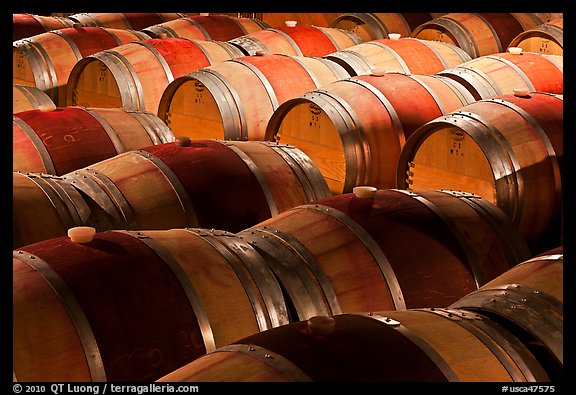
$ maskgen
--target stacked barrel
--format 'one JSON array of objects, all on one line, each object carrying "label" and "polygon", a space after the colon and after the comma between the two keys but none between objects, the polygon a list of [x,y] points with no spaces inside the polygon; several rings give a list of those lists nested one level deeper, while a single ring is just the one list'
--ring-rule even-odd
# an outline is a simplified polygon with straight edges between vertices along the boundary
[{"label": "stacked barrel", "polygon": [[[13,377],[15,381],[57,382],[66,381],[355,381],[555,381],[563,376],[563,88],[562,19],[527,13],[446,13],[286,14],[257,14],[259,19],[232,14],[194,14],[80,13],[58,18],[36,35],[21,27],[13,48]],[[45,18],[22,13],[22,24]]]}]

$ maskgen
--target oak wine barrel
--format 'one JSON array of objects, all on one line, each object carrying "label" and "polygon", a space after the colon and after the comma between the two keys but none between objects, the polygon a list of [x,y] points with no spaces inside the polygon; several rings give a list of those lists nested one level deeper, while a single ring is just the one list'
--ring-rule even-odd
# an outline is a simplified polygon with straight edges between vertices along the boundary
[{"label": "oak wine barrel", "polygon": [[92,211],[85,200],[80,191],[61,177],[49,174],[13,172],[12,191],[12,243],[15,248],[65,235],[69,228],[86,224],[91,222]]},{"label": "oak wine barrel", "polygon": [[552,380],[559,380],[563,378],[564,353],[563,318],[564,307],[563,302],[564,281],[563,276],[563,245],[544,252],[517,265],[505,273],[454,303],[448,307],[470,311],[489,318],[506,328],[524,343],[536,356]]},{"label": "oak wine barrel", "polygon": [[466,53],[459,48],[451,44],[441,42],[404,37],[397,39],[391,39],[387,38],[374,40],[354,45],[347,48],[324,56],[323,57],[341,65],[352,76],[369,74],[375,69],[400,72],[411,74],[433,74],[448,68],[452,68],[472,59]]},{"label": "oak wine barrel", "polygon": [[505,95],[497,98],[481,100],[431,121],[417,129],[407,140],[399,157],[397,175],[397,187],[404,189],[452,189],[470,192],[481,196],[500,207],[518,228],[524,238],[535,242],[549,234],[557,245],[560,231],[562,196],[563,120],[563,96],[539,92],[530,92],[516,95]]},{"label": "oak wine barrel", "polygon": [[156,24],[181,18],[186,15],[182,13],[77,13],[69,16],[70,19],[85,26],[100,27],[105,27],[121,29],[141,30],[149,26]]},{"label": "oak wine barrel", "polygon": [[92,108],[69,106],[49,110],[41,109],[29,110],[13,114],[13,171],[45,173],[56,175],[62,175],[125,152],[163,143],[173,142],[175,138],[170,129],[154,114],[142,111],[128,111],[118,108]]},{"label": "oak wine barrel", "polygon": [[321,57],[363,42],[359,37],[345,30],[333,28],[321,27],[310,25],[290,25],[295,21],[287,21],[285,26],[265,29],[227,41],[237,46],[247,55],[256,55],[257,52],[276,53],[299,56]]},{"label": "oak wine barrel", "polygon": [[254,14],[271,28],[273,28],[284,26],[286,21],[295,21],[300,25],[312,25],[320,27],[329,27],[330,22],[337,17],[341,15],[341,13],[321,13],[317,12],[307,13],[287,13],[272,12],[268,13]]},{"label": "oak wine barrel", "polygon": [[307,205],[297,206],[250,227],[238,233],[262,254],[272,267],[287,293],[299,319],[308,319],[311,315],[383,310],[400,310],[420,307],[447,306],[530,256],[527,245],[504,213],[494,205],[475,195],[450,191],[422,191],[410,192],[394,189],[376,190],[372,198],[358,197],[353,193],[324,198]]},{"label": "oak wine barrel", "polygon": [[13,83],[13,113],[16,113],[28,110],[43,108],[44,109],[54,109],[56,106],[49,96],[42,90],[35,86],[19,84]]},{"label": "oak wine barrel", "polygon": [[218,41],[223,42],[270,27],[266,23],[258,19],[225,15],[193,15],[149,26],[141,30],[152,37],[159,38],[164,34],[169,38],[178,37],[187,38],[195,40]]},{"label": "oak wine barrel", "polygon": [[347,30],[359,36],[362,40],[366,42],[379,39],[387,38],[389,33],[394,33],[409,37],[414,29],[426,22],[431,20],[438,14],[424,13],[343,13],[332,20],[329,24],[330,27]]},{"label": "oak wine barrel", "polygon": [[446,42],[457,46],[466,52],[472,58],[503,52],[507,49],[513,38],[528,29],[544,23],[537,15],[530,13],[449,13],[421,24],[412,31],[411,36],[416,38]]},{"label": "oak wine barrel", "polygon": [[252,247],[231,233],[190,228],[148,232],[118,231],[99,232],[90,240],[74,241],[73,236],[56,238],[25,246],[13,253],[13,315],[14,335],[13,370],[15,380],[36,382],[101,381],[124,382],[150,382],[212,350],[245,336],[288,323],[282,292],[272,273]]},{"label": "oak wine barrel", "polygon": [[520,33],[510,42],[509,46],[522,48],[526,52],[533,52],[554,55],[563,55],[563,18],[559,18],[547,22],[524,31]]},{"label": "oak wine barrel", "polygon": [[410,75],[392,72],[386,73],[376,71],[370,75],[357,76],[331,83],[322,88],[308,92],[285,102],[275,110],[267,125],[266,138],[297,146],[311,158],[325,178],[333,194],[350,193],[355,185],[371,185],[381,189],[396,187],[396,166],[400,151],[406,139],[418,127],[439,116],[460,108],[475,101],[470,93],[461,85],[448,78],[431,75]]},{"label": "oak wine barrel", "polygon": [[454,67],[440,71],[436,74],[453,79],[466,87],[477,100],[513,94],[515,89],[519,88],[531,91],[546,92],[557,94],[563,94],[563,56],[542,54],[522,51],[519,54],[508,52],[482,56],[463,63]]},{"label": "oak wine barrel", "polygon": [[12,29],[13,41],[18,40],[36,35],[49,31],[70,27],[72,27],[74,21],[68,18],[63,17],[39,15],[28,13],[13,13]]}]

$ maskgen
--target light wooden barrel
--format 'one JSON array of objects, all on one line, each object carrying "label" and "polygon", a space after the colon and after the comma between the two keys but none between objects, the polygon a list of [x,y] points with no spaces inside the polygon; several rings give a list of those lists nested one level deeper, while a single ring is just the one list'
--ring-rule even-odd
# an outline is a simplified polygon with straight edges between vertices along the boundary
[{"label": "light wooden barrel", "polygon": [[535,354],[552,380],[562,380],[563,374],[565,340],[563,334],[563,291],[565,286],[563,276],[563,247],[561,246],[538,255],[517,265],[505,273],[454,303],[449,307],[470,311],[491,318],[510,330]]},{"label": "light wooden barrel", "polygon": [[62,175],[125,152],[163,143],[172,142],[176,140],[170,129],[154,114],[141,111],[128,111],[118,108],[91,108],[68,106],[47,111],[38,109],[15,113],[13,117],[13,171],[45,173],[56,175]]},{"label": "light wooden barrel", "polygon": [[302,25],[290,26],[286,25],[262,30],[227,41],[237,46],[247,55],[256,55],[257,52],[278,53],[299,56],[320,57],[352,46],[364,42],[360,38],[352,33],[345,30],[333,28],[321,27],[310,25]]},{"label": "light wooden barrel", "polygon": [[319,88],[337,80],[351,77],[343,68],[333,62],[322,58],[259,53],[259,56],[247,56],[222,62],[216,65],[207,67],[177,78],[167,86],[162,95],[158,108],[158,115],[172,130],[176,136],[184,134],[196,139],[213,138],[231,140],[260,140],[264,139],[266,125],[270,117],[280,104],[302,93]]},{"label": "light wooden barrel", "polygon": [[232,45],[222,42],[176,38],[151,39],[125,44],[109,50],[105,50],[87,57],[76,63],[70,74],[67,86],[67,95],[66,102],[68,106],[113,107],[119,107],[129,110],[147,111],[157,114],[159,101],[166,87],[177,78],[199,69],[227,60],[242,56],[242,52]]},{"label": "light wooden barrel", "polygon": [[514,37],[526,30],[542,24],[542,20],[534,14],[526,13],[449,13],[422,24],[412,31],[411,36],[416,38],[446,42],[457,46],[465,51],[472,58],[504,52]]},{"label": "light wooden barrel", "polygon": [[330,195],[326,184],[312,162],[297,148],[279,144],[262,142],[231,142],[212,140],[195,140],[181,147],[179,137],[176,142],[156,145],[124,153],[68,174],[64,177],[101,207],[111,221],[97,226],[98,230],[119,229],[165,229],[194,226],[232,231],[239,231],[288,209]]},{"label": "light wooden barrel", "polygon": [[476,195],[447,191],[417,191],[413,193],[394,189],[377,190],[373,198],[358,197],[354,194],[346,194],[324,198],[310,204],[295,207],[237,233],[254,246],[269,263],[286,291],[299,319],[307,319],[312,315],[384,310],[402,310],[408,308],[446,306],[498,276],[516,264],[531,257],[527,245],[507,217],[494,205]]},{"label": "light wooden barrel", "polygon": [[256,32],[269,27],[265,22],[255,18],[251,18],[222,15],[193,15],[149,26],[142,30],[153,37],[160,37],[163,33],[168,37],[180,37],[199,40],[227,41],[231,39]]},{"label": "light wooden barrel", "polygon": [[333,82],[320,89],[308,92],[287,101],[275,110],[267,125],[266,138],[297,146],[311,158],[325,178],[332,193],[336,194],[352,192],[352,188],[357,185],[371,185],[381,189],[396,187],[396,168],[400,151],[406,140],[418,127],[440,116],[474,102],[472,95],[461,85],[448,78],[431,75],[410,75],[399,73],[376,73],[364,75]]},{"label": "light wooden barrel", "polygon": [[57,106],[64,106],[66,99],[66,87],[72,70],[78,61],[95,53],[134,41],[143,40],[149,38],[146,34],[133,30],[129,30],[95,27],[73,27],[51,31],[13,42],[13,83],[35,86],[45,91]]},{"label": "light wooden barrel", "polygon": [[78,243],[65,236],[25,246],[13,253],[13,318],[14,332],[13,372],[17,381],[48,382],[107,381],[118,382],[150,382],[192,361],[205,353],[245,336],[289,323],[281,288],[270,270],[252,247],[232,233],[189,228],[147,232],[117,231],[100,232],[88,243]]},{"label": "light wooden barrel", "polygon": [[191,39],[192,40],[209,40],[209,34],[199,25],[189,18],[185,17],[162,23],[149,26],[141,30],[153,38],[161,38],[165,36],[168,38],[175,38],[175,37]]},{"label": "light wooden barrel", "polygon": [[497,97],[514,93],[514,89],[521,88],[531,91],[544,92],[563,94],[563,56],[524,52],[513,54],[509,52],[504,52],[498,54],[482,56],[457,66],[440,71],[436,74],[453,79],[466,87],[477,100]]},{"label": "light wooden barrel", "polygon": [[413,30],[422,24],[433,19],[436,14],[426,13],[343,13],[332,20],[328,25],[332,27],[347,30],[357,35],[364,41],[370,41],[385,38],[391,33],[396,33],[406,37],[410,36]]},{"label": "light wooden barrel", "polygon": [[69,228],[90,223],[92,212],[85,199],[77,189],[61,177],[47,174],[13,172],[12,193],[12,238],[13,248],[17,248],[22,246],[65,235]]},{"label": "light wooden barrel", "polygon": [[41,89],[35,86],[18,84],[14,83],[13,86],[13,113],[16,113],[28,110],[36,109],[40,108],[47,109],[55,108],[56,106],[49,96]]},{"label": "light wooden barrel", "polygon": [[77,13],[69,16],[69,19],[80,23],[84,26],[96,26],[120,29],[124,29],[141,30],[149,26],[164,22],[181,18],[186,15],[182,13]]},{"label": "light wooden barrel", "polygon": [[474,193],[499,206],[511,219],[526,240],[537,241],[549,232],[557,239],[560,227],[562,196],[563,120],[563,96],[534,92],[524,96],[505,95],[498,98],[481,100],[427,123],[414,132],[403,147],[398,163],[397,184],[399,188],[419,189],[454,189]]},{"label": "light wooden barrel", "polygon": [[286,21],[295,21],[300,25],[312,25],[320,27],[329,27],[330,22],[337,17],[341,15],[341,13],[320,13],[316,12],[308,13],[287,13],[272,12],[268,13],[256,14],[256,17],[261,19],[266,24],[273,28],[284,26]]},{"label": "light wooden barrel", "polygon": [[527,52],[533,52],[554,55],[563,55],[563,18],[559,18],[547,22],[519,33],[509,44],[510,47],[518,47]]},{"label": "light wooden barrel", "polygon": [[375,69],[400,72],[411,74],[433,74],[448,68],[453,68],[472,59],[459,48],[451,44],[437,41],[423,40],[407,37],[396,40],[385,38],[364,42],[324,56],[323,57],[341,65],[352,76],[370,74]]},{"label": "light wooden barrel", "polygon": [[527,347],[496,323],[470,312],[461,312],[455,309],[434,308],[402,311],[382,311],[318,316],[251,335],[207,354],[157,380],[163,382],[310,382],[360,384],[411,383],[467,382],[471,383],[550,382],[550,377]]},{"label": "light wooden barrel", "polygon": [[11,16],[13,17],[12,28],[13,41],[18,40],[36,35],[52,30],[62,29],[63,28],[72,27],[74,22],[69,18],[50,16],[39,15],[27,13],[15,13]]}]

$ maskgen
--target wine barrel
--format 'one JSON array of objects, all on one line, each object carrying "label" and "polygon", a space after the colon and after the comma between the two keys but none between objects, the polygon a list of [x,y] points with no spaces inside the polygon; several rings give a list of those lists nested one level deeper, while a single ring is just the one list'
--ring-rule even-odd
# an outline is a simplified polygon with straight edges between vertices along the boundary
[{"label": "wine barrel", "polygon": [[13,83],[13,113],[16,113],[28,110],[43,108],[44,109],[54,109],[56,106],[48,95],[44,91],[37,87],[28,85],[17,84]]},{"label": "wine barrel", "polygon": [[242,337],[288,323],[282,292],[272,273],[252,247],[231,233],[198,229],[174,229],[161,231],[111,231],[96,233],[93,239],[77,242],[71,237],[61,237],[29,245],[14,251],[13,268],[13,366],[14,376],[18,381],[51,382],[86,381],[141,382],[153,381],[208,352]]},{"label": "wine barrel", "polygon": [[259,17],[266,24],[273,28],[284,26],[286,21],[295,21],[300,25],[312,25],[320,27],[329,27],[330,22],[335,18],[341,15],[341,13],[319,13],[315,12],[309,13],[284,13],[273,12],[269,13],[261,13]]},{"label": "wine barrel", "polygon": [[372,383],[472,382],[551,382],[543,368],[524,345],[495,323],[472,313],[440,308],[418,310],[363,312],[314,317],[254,334],[217,349],[160,378],[158,382],[278,382]]},{"label": "wine barrel", "polygon": [[323,57],[341,65],[352,76],[369,74],[375,69],[416,74],[433,74],[448,68],[452,68],[472,59],[463,51],[454,45],[437,41],[423,40],[407,37],[396,39],[378,39],[358,44],[324,56]]},{"label": "wine barrel", "polygon": [[183,38],[168,38],[164,39],[150,39],[124,44],[113,49],[105,50],[87,57],[76,63],[70,74],[67,86],[66,106],[119,107],[129,110],[147,111],[157,114],[159,101],[166,87],[175,79],[190,72],[230,59],[243,56],[242,52],[232,45],[222,42],[199,40],[191,40]]},{"label": "wine barrel", "polygon": [[149,26],[160,23],[181,18],[186,15],[182,13],[77,13],[69,16],[70,19],[85,26],[98,27],[104,27],[122,29],[141,30]]},{"label": "wine barrel", "polygon": [[231,140],[263,140],[267,122],[276,108],[285,101],[305,92],[319,88],[337,80],[351,77],[343,68],[333,62],[322,58],[259,53],[258,56],[246,56],[230,60],[192,72],[177,78],[167,86],[163,93],[158,106],[158,115],[172,130],[176,136],[189,134],[195,139],[213,138]]},{"label": "wine barrel", "polygon": [[268,123],[265,140],[273,139],[296,146],[308,155],[323,175],[333,194],[350,193],[355,185],[371,185],[381,189],[396,188],[396,168],[401,149],[407,137],[420,126],[440,116],[474,102],[472,95],[462,86],[449,78],[432,75],[410,75],[399,73],[381,73],[377,71],[370,75],[357,76],[331,83],[320,89],[311,91],[286,101],[275,110]]},{"label": "wine barrel", "polygon": [[508,218],[494,205],[475,195],[450,191],[422,191],[410,192],[394,189],[376,190],[372,198],[357,197],[354,193],[324,198],[307,205],[297,206],[237,233],[259,250],[273,269],[287,293],[299,319],[309,318],[311,314],[335,314],[363,311],[388,310],[449,305],[530,256],[527,246]]},{"label": "wine barrel", "polygon": [[522,88],[531,91],[546,92],[557,94],[563,94],[563,56],[523,52],[513,54],[508,52],[478,57],[460,65],[440,71],[436,74],[452,78],[467,88],[477,100],[493,98],[503,95],[513,94],[515,88]]},{"label": "wine barrel", "polygon": [[111,222],[97,226],[98,230],[119,229],[165,229],[195,226],[233,231],[244,229],[284,210],[330,195],[324,180],[313,164],[300,150],[287,145],[263,142],[230,142],[214,140],[196,140],[182,147],[179,138],[176,143],[166,143],[124,153],[68,174],[65,178],[106,211]]},{"label": "wine barrel", "polygon": [[470,311],[490,318],[511,331],[534,353],[553,380],[563,379],[564,349],[563,318],[563,247],[557,247],[519,264],[505,273],[454,303],[449,307]]},{"label": "wine barrel", "polygon": [[261,30],[270,27],[264,22],[255,18],[251,18],[222,15],[193,15],[149,26],[141,30],[153,37],[159,38],[163,34],[170,38],[177,37],[187,38],[195,40],[216,41],[225,41]]},{"label": "wine barrel", "polygon": [[12,27],[13,41],[33,36],[50,31],[70,27],[75,23],[70,18],[51,16],[46,16],[27,13],[15,13],[12,15],[13,19]]},{"label": "wine barrel", "polygon": [[509,44],[510,47],[518,47],[527,52],[533,52],[554,55],[563,55],[563,18],[559,18],[547,22],[519,33]]},{"label": "wine barrel", "polygon": [[209,34],[200,26],[188,17],[181,18],[166,22],[149,26],[141,30],[153,38],[185,38],[193,40],[209,40]]},{"label": "wine barrel", "polygon": [[472,58],[504,52],[514,37],[526,30],[542,24],[542,20],[534,14],[526,13],[449,13],[421,24],[412,31],[411,36],[420,39],[446,42],[457,46],[466,52]]},{"label": "wine barrel", "polygon": [[185,17],[149,26],[141,30],[152,37],[158,38],[164,34],[168,37],[177,37],[188,38],[193,40],[220,41],[227,41],[237,37],[256,32],[270,27],[267,23],[255,18],[249,18],[226,15],[192,15]]},{"label": "wine barrel", "polygon": [[47,111],[43,109],[29,110],[13,114],[13,171],[45,173],[56,175],[62,175],[114,156],[123,152],[174,141],[174,136],[169,128],[155,114],[139,111],[128,111],[118,108],[89,108],[69,106],[54,109]]},{"label": "wine barrel", "polygon": [[387,38],[389,33],[394,33],[409,37],[415,28],[424,23],[433,19],[436,14],[426,13],[343,13],[332,20],[329,24],[330,27],[337,28],[350,31],[358,36],[364,41],[369,41]]},{"label": "wine barrel", "polygon": [[13,172],[12,193],[12,225],[13,244],[14,248],[65,235],[69,228],[91,222],[92,211],[81,194],[76,188],[61,177],[48,174]]},{"label": "wine barrel", "polygon": [[518,228],[525,240],[537,241],[550,231],[559,238],[562,199],[563,117],[563,96],[536,92],[531,92],[478,101],[423,125],[408,138],[399,157],[397,175],[397,187],[404,189],[452,189],[466,191],[479,195],[500,207]]},{"label": "wine barrel", "polygon": [[72,70],[76,63],[82,59],[103,50],[110,49],[134,41],[143,40],[150,37],[139,31],[94,27],[72,27],[51,31],[13,42],[13,83],[36,86],[45,91],[57,106],[65,106],[66,86]]},{"label": "wine barrel", "polygon": [[256,53],[262,51],[268,53],[280,53],[288,55],[316,57],[321,57],[363,42],[360,38],[346,30],[308,25],[293,25],[296,21],[287,21],[285,26],[265,29],[243,36],[229,40],[228,42],[238,47],[247,55],[256,55]]}]

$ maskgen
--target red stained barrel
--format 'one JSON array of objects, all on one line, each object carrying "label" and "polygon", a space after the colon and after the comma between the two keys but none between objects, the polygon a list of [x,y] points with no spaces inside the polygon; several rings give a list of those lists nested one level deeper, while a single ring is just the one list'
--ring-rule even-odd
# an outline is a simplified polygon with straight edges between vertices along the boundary
[{"label": "red stained barrel", "polygon": [[13,114],[13,171],[46,173],[56,175],[62,175],[114,156],[120,153],[153,145],[174,141],[174,137],[170,129],[155,115],[141,111],[130,112],[117,108],[89,108],[69,106],[45,111],[41,109],[21,112]]},{"label": "red stained barrel", "polygon": [[214,349],[261,330],[288,323],[282,293],[272,274],[251,247],[232,234],[199,230],[172,230],[137,233],[117,231],[99,233],[87,243],[77,243],[66,237],[57,238],[29,245],[14,253],[13,302],[14,346],[13,361],[14,377],[19,381],[77,381],[150,382]]},{"label": "red stained barrel", "polygon": [[390,190],[377,190],[373,198],[363,198],[350,194],[337,195],[288,210],[239,233],[267,256],[297,307],[307,312],[307,299],[301,300],[304,291],[296,291],[302,282],[310,284],[305,287],[314,298],[314,306],[330,313],[402,309],[420,307],[443,306],[453,302],[530,256],[527,245],[502,211],[478,196],[450,191],[412,191]]}]

